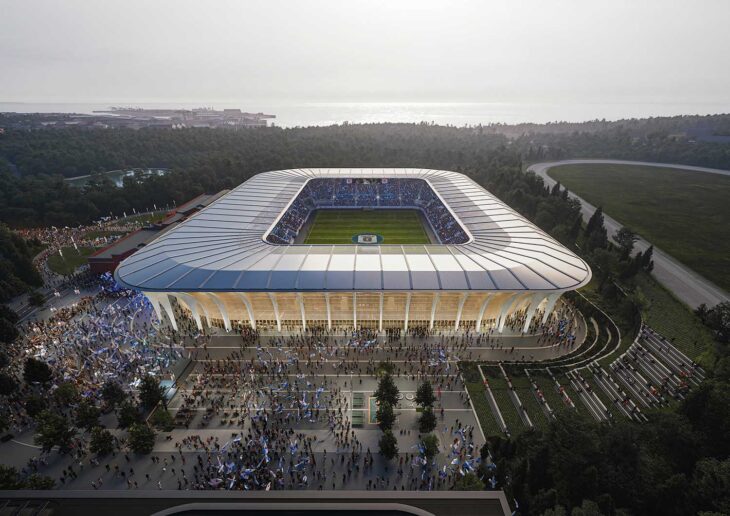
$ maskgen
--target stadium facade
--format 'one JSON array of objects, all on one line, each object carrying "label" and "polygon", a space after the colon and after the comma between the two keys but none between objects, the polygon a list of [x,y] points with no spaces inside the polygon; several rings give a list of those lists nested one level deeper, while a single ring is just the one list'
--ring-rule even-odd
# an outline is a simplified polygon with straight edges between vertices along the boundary
[{"label": "stadium facade", "polygon": [[[176,328],[175,305],[192,317],[200,328],[204,321],[230,330],[235,324],[282,331],[314,328],[366,328],[377,329],[426,327],[441,330],[502,331],[509,317],[518,313],[525,332],[536,316],[545,322],[563,293],[588,284],[592,273],[585,262],[462,173],[421,169],[296,169],[259,173],[122,262],[114,273],[119,284],[145,292],[161,320],[165,313]],[[384,241],[372,244],[323,244],[302,244],[300,232],[314,210],[332,208],[361,210],[414,208],[421,212],[432,243],[419,245],[394,245]]]}]

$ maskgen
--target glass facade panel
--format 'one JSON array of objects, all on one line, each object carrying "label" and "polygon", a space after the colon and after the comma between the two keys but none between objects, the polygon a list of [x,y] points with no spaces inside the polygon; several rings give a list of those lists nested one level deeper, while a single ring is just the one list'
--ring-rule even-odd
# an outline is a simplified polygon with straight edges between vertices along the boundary
[{"label": "glass facade panel", "polygon": [[[170,294],[176,316],[194,321],[192,310],[197,310],[203,324],[223,328],[228,316],[232,328],[251,325],[247,301],[258,329],[276,330],[278,316],[283,331],[301,331],[304,322],[307,328],[327,328],[328,324],[337,331],[353,328],[355,319],[358,328],[379,329],[381,317],[381,294],[372,292],[308,292],[304,293],[282,292],[270,293],[256,292],[246,293],[226,292],[220,293],[189,292]],[[430,326],[433,312],[433,330],[438,331],[453,331],[459,318],[458,330],[474,330],[478,327],[483,332],[499,327],[501,321],[513,330],[519,329],[527,317],[532,316],[532,320],[540,320],[547,305],[545,294],[532,292],[428,292],[383,292],[382,297],[382,329],[404,329],[407,315],[409,330],[426,329]],[[328,319],[327,298],[330,310]],[[534,311],[529,309],[536,302]]]}]

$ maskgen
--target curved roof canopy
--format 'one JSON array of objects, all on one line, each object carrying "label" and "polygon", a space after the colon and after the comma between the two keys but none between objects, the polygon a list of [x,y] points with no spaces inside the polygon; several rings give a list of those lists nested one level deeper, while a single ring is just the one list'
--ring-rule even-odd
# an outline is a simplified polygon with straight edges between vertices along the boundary
[{"label": "curved roof canopy", "polygon": [[[455,172],[423,169],[292,169],[261,173],[253,177],[122,262],[115,272],[116,279],[127,287],[147,291],[244,291],[371,291],[394,290],[494,291],[562,291],[575,289],[588,283],[592,273],[585,262],[466,176]],[[267,242],[264,237],[311,178],[418,178],[426,180],[472,238],[464,244],[438,245],[278,245]]]}]

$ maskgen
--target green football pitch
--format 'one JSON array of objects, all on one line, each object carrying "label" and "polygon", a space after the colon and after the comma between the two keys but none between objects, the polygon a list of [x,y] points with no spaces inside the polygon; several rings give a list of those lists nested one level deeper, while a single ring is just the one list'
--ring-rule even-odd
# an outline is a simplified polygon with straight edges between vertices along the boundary
[{"label": "green football pitch", "polygon": [[363,234],[381,235],[383,244],[426,244],[431,242],[422,224],[419,212],[415,210],[383,210],[379,209],[369,210],[351,210],[326,209],[317,211],[310,230],[304,241],[305,244],[352,244],[355,236]]}]

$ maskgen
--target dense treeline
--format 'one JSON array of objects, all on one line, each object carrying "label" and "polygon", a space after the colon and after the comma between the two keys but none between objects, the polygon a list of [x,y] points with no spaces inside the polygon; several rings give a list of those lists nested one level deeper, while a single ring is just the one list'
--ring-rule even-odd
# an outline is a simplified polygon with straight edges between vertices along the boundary
[{"label": "dense treeline", "polygon": [[31,247],[22,237],[12,231],[5,225],[0,223],[0,302],[4,302],[33,286],[40,286],[42,282],[41,277],[33,265],[32,260],[34,253],[39,249]]},{"label": "dense treeline", "polygon": [[692,139],[695,135],[704,136],[720,136],[730,134],[730,114],[716,114],[714,115],[683,115],[660,117],[624,119],[616,120],[593,120],[581,122],[567,122],[563,121],[551,122],[543,124],[531,123],[507,124],[499,123],[483,126],[484,131],[506,135],[511,138],[515,138],[530,134],[558,134],[597,133],[620,129],[635,137],[654,137],[658,135],[666,135],[674,138],[685,137]]},{"label": "dense treeline", "polygon": [[[430,168],[490,170],[507,154],[509,162],[520,164],[517,154],[506,150],[506,138],[446,127],[385,124],[284,130],[277,128],[237,131],[194,129],[182,131],[163,130],[77,131],[38,131],[0,137],[0,154],[14,163],[6,163],[0,175],[0,219],[13,226],[77,225],[111,213],[118,214],[175,201],[179,203],[205,191],[212,192],[236,186],[258,172],[295,167],[421,167]],[[66,163],[91,163],[91,169],[104,168],[159,166],[173,168],[173,173],[144,180],[129,179],[120,190],[101,177],[83,191],[64,184],[61,174],[50,176],[45,173],[62,174]]]},{"label": "dense treeline", "polygon": [[[214,158],[247,160],[254,157],[250,151],[263,145],[275,151],[282,150],[271,143],[273,137],[287,148],[305,156],[317,150],[302,147],[325,134],[336,133],[342,137],[342,148],[347,148],[351,136],[371,139],[375,133],[384,133],[396,138],[395,145],[404,138],[435,137],[441,138],[446,134],[476,134],[511,140],[514,147],[529,160],[570,157],[623,158],[653,160],[730,168],[730,143],[715,143],[712,137],[730,134],[730,115],[709,115],[704,116],[681,116],[611,121],[599,120],[578,123],[560,122],[544,124],[498,124],[460,128],[432,126],[425,124],[368,124],[321,128],[266,129],[231,131],[204,129],[171,130],[163,128],[102,130],[78,129],[22,131],[9,129],[0,139],[0,162],[22,175],[37,174],[58,174],[68,177],[90,174],[94,172],[139,167],[186,168]],[[0,114],[0,126],[11,121],[19,115]]]},{"label": "dense treeline", "polygon": [[[461,128],[416,124],[373,124],[283,129],[274,127],[254,130],[170,129],[110,130],[67,129],[63,130],[10,131],[0,137],[0,220],[12,226],[74,225],[91,221],[100,216],[186,200],[204,191],[213,191],[234,186],[258,172],[291,167],[425,167],[493,174],[519,163],[571,157],[597,157],[665,161],[730,169],[730,144],[698,142],[676,137],[676,131],[697,126],[704,117],[674,117],[665,119],[577,124],[582,130],[567,132],[570,124]],[[100,176],[84,191],[67,186],[62,178],[110,170],[149,167],[171,168],[174,172],[168,176],[129,180],[121,190]],[[705,117],[719,129],[727,116]],[[523,184],[528,191],[538,186]],[[559,215],[544,213],[548,218]],[[534,209],[522,203],[525,210]]]},{"label": "dense treeline", "polygon": [[680,164],[725,169],[730,169],[730,143],[719,143],[698,141],[682,138],[677,138],[666,132],[636,136],[630,131],[622,127],[617,127],[604,132],[592,133],[557,134],[529,134],[516,139],[514,143],[523,150],[526,162],[534,162],[574,158],[606,158]]},{"label": "dense treeline", "polygon": [[506,143],[505,136],[480,134],[473,130],[423,124],[365,124],[322,127],[284,129],[274,127],[243,130],[188,129],[184,130],[154,129],[87,130],[82,129],[25,131],[9,131],[0,138],[0,156],[6,161],[5,165],[21,175],[56,174],[68,177],[115,169],[156,167],[187,169],[210,165],[235,167],[237,172],[252,172],[297,166],[419,166],[426,161],[455,166],[470,154],[485,153],[497,142]]}]

